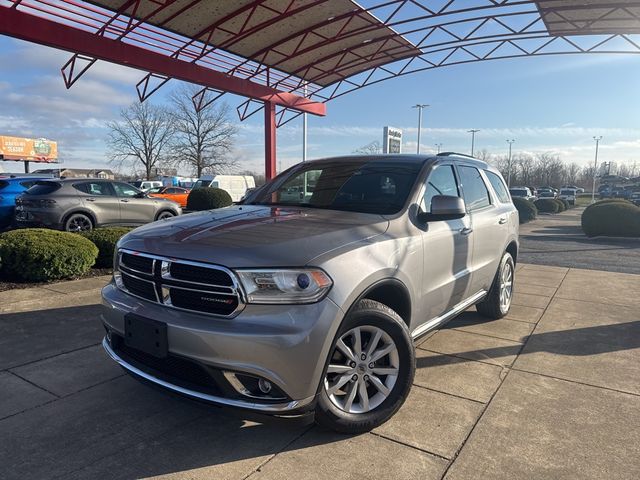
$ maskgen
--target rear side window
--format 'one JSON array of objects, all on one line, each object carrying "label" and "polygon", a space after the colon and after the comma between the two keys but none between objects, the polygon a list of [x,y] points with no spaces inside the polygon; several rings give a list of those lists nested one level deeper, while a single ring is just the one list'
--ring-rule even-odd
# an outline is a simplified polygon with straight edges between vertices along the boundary
[{"label": "rear side window", "polygon": [[424,212],[431,212],[431,202],[433,197],[439,195],[459,196],[459,192],[456,177],[452,165],[442,165],[436,167],[429,175],[424,196],[420,206]]},{"label": "rear side window", "polygon": [[505,203],[510,203],[511,199],[510,195],[506,188],[502,179],[496,174],[492,172],[485,170],[485,173],[494,190],[497,195],[500,202]]},{"label": "rear side window", "polygon": [[490,205],[490,197],[486,186],[478,170],[474,167],[460,166],[459,169],[465,202],[469,211],[473,211]]},{"label": "rear side window", "polygon": [[94,196],[114,196],[114,192],[110,184],[103,182],[82,182],[73,185],[75,189],[83,193]]},{"label": "rear side window", "polygon": [[41,181],[37,181],[33,186],[28,189],[25,193],[31,195],[46,195],[54,192],[59,189],[61,185],[59,183],[55,182]]},{"label": "rear side window", "polygon": [[24,181],[20,182],[20,185],[27,189],[33,186],[36,182],[35,180],[32,180],[28,181]]}]

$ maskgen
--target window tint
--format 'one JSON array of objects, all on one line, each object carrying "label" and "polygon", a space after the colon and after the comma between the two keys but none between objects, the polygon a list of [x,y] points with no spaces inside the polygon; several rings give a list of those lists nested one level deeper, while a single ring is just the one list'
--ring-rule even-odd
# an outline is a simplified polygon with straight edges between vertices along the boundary
[{"label": "window tint", "polygon": [[431,212],[431,201],[434,196],[439,195],[459,196],[459,193],[455,174],[451,165],[442,165],[435,168],[429,175],[424,196],[420,206],[424,212]]},{"label": "window tint", "polygon": [[44,195],[49,194],[55,191],[60,188],[60,184],[56,182],[38,181],[33,186],[28,189],[25,193],[31,195]]},{"label": "window tint", "polygon": [[459,168],[461,178],[461,182],[464,194],[465,202],[469,211],[477,210],[486,206],[490,205],[490,200],[487,188],[477,169],[473,167],[461,166]]},{"label": "window tint", "polygon": [[140,191],[128,184],[124,183],[118,183],[113,184],[117,194],[120,197],[132,197],[136,196]]},{"label": "window tint", "polygon": [[35,180],[31,180],[29,181],[24,181],[20,182],[20,185],[24,186],[23,187],[28,189],[29,188],[33,186],[36,182]]},{"label": "window tint", "polygon": [[315,162],[291,170],[279,177],[281,179],[252,198],[252,204],[272,205],[277,204],[290,205],[367,213],[390,214],[397,213],[404,205],[422,166],[419,162],[385,161],[374,161],[368,158],[330,162]]},{"label": "window tint", "polygon": [[492,172],[485,170],[485,173],[498,197],[499,200],[504,203],[509,203],[511,200],[509,193],[506,188],[502,179],[496,174]]},{"label": "window tint", "polygon": [[110,184],[103,182],[81,182],[83,183],[73,184],[74,188],[80,191],[89,195],[96,196],[114,196],[115,194]]}]

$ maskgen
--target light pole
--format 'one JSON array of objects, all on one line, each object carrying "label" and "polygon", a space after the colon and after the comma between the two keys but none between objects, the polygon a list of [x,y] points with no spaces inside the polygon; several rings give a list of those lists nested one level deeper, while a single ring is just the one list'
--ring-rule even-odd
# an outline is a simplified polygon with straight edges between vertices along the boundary
[{"label": "light pole", "polygon": [[436,143],[435,145],[437,149],[437,150],[438,155],[441,151],[441,149],[443,145],[442,143]]},{"label": "light pole", "polygon": [[417,108],[418,110],[418,129],[417,150],[417,154],[420,154],[421,133],[422,125],[422,109],[431,106],[427,104],[417,104],[411,107],[413,108]]},{"label": "light pole", "polygon": [[472,134],[471,151],[471,155],[473,158],[474,153],[475,137],[475,133],[481,131],[478,129],[472,129],[467,132]]},{"label": "light pole", "polygon": [[604,137],[600,136],[594,136],[593,139],[595,140],[596,144],[595,152],[594,169],[593,175],[592,192],[592,198],[591,203],[595,203],[595,191],[596,179],[598,160],[598,154],[599,144],[600,140]]},{"label": "light pole", "polygon": [[505,140],[509,144],[508,165],[508,175],[507,184],[509,188],[510,186],[511,177],[512,165],[512,144],[516,141],[513,139],[509,140]]}]

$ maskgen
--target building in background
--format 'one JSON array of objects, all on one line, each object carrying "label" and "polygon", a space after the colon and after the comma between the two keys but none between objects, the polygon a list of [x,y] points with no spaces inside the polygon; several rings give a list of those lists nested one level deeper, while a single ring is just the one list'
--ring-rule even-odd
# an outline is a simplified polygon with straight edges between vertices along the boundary
[{"label": "building in background", "polygon": [[400,129],[388,126],[384,126],[383,129],[383,154],[398,154],[402,153],[402,130]]},{"label": "building in background", "polygon": [[70,168],[64,168],[60,169],[40,169],[35,171],[34,173],[45,174],[50,174],[57,176],[68,178],[97,178],[110,180],[114,180],[115,176],[113,171],[109,169],[92,169]]}]

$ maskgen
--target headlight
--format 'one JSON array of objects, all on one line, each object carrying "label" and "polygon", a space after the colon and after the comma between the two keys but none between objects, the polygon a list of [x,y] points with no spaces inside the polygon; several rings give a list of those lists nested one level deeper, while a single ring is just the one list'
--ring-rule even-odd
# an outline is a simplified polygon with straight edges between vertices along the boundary
[{"label": "headlight", "polygon": [[332,281],[326,273],[318,269],[261,269],[257,270],[236,270],[247,296],[248,303],[269,304],[295,304],[314,303],[323,298],[332,286]]}]

